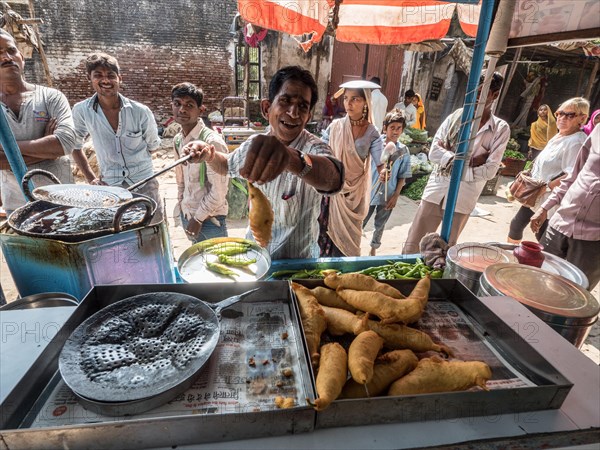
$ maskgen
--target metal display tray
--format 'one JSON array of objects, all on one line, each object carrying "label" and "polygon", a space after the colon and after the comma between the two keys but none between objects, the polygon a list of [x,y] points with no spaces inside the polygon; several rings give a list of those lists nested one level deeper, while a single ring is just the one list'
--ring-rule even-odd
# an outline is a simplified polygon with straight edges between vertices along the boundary
[{"label": "metal display tray", "polygon": [[[71,448],[103,448],[107,449],[165,447],[309,432],[314,429],[315,413],[304,401],[305,396],[314,397],[314,390],[305,360],[297,307],[293,301],[288,282],[259,282],[240,283],[162,284],[154,285],[100,285],[93,288],[0,406],[0,448],[20,449]],[[219,356],[219,346],[212,355],[218,359],[215,371],[220,382],[246,393],[246,404],[219,407],[207,412],[201,405],[194,405],[179,414],[163,414],[161,407],[138,416],[116,417],[107,418],[82,409],[71,400],[60,403],[61,393],[73,394],[65,385],[58,371],[58,357],[67,338],[84,320],[104,307],[124,298],[147,292],[174,292],[192,295],[211,304],[256,287],[262,288],[263,296],[245,300],[223,311],[223,319],[237,320],[241,311],[250,311],[248,317],[259,317],[245,330],[234,330],[225,338],[222,330],[223,348],[233,348],[240,338],[251,342],[252,352],[256,351],[256,371],[252,373],[249,367],[248,352],[228,353],[226,357]],[[273,402],[281,388],[273,380],[276,374],[282,373],[279,361],[284,362],[284,353],[287,364],[292,361],[293,378],[292,387],[298,398],[295,406],[289,409],[276,409]],[[58,413],[76,417],[76,411],[85,413],[85,424],[78,414],[74,423],[51,426],[38,425],[41,416],[48,422]],[[261,407],[247,392],[257,379],[265,385],[266,391],[261,392]],[[271,358],[267,366],[260,365],[264,357]],[[235,376],[236,370],[245,371],[245,376]],[[198,383],[203,384],[204,373],[200,374]],[[215,394],[213,398],[228,399]]]},{"label": "metal display tray", "polygon": [[[461,417],[492,416],[507,413],[515,413],[560,408],[573,385],[522,338],[514,331],[513,327],[530,330],[529,341],[537,338],[532,323],[506,324],[488,308],[461,283],[454,279],[434,279],[431,286],[429,301],[425,314],[435,311],[445,311],[445,316],[433,316],[438,332],[433,333],[434,340],[450,346],[455,352],[454,358],[460,359],[465,353],[453,347],[452,334],[458,331],[451,325],[460,321],[458,332],[463,333],[473,340],[473,345],[486,346],[496,365],[492,367],[493,381],[495,372],[516,374],[522,382],[517,382],[518,387],[502,388],[504,380],[496,381],[496,388],[488,391],[478,390],[418,395],[335,400],[326,410],[317,413],[315,429],[333,427],[452,419]],[[406,280],[386,281],[407,296],[418,281]],[[297,280],[296,282],[310,288],[325,285],[321,280]],[[308,366],[314,383],[315,375],[307,358]],[[499,301],[513,301],[503,296]],[[432,356],[433,352],[417,356]]]}]

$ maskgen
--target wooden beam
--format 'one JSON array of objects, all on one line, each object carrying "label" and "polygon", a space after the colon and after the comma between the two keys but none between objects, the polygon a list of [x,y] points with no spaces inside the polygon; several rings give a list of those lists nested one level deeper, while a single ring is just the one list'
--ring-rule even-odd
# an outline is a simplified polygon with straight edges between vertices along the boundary
[{"label": "wooden beam", "polygon": [[593,29],[568,31],[542,35],[527,36],[509,39],[507,46],[508,48],[530,46],[547,44],[564,41],[583,40],[588,40],[600,38],[600,28],[591,28]]},{"label": "wooden beam", "polygon": [[596,60],[591,73],[584,97],[585,98],[589,100],[591,94],[592,88],[596,79],[597,74],[600,66],[600,61]]},{"label": "wooden beam", "polygon": [[[39,34],[38,27],[38,23],[33,23],[32,28],[36,39],[38,43],[38,49],[44,70],[46,78],[46,85],[49,87],[53,87],[52,77],[50,71],[43,47],[42,41]],[[30,20],[35,18],[35,12],[33,4],[33,0],[28,0],[30,16]]]}]

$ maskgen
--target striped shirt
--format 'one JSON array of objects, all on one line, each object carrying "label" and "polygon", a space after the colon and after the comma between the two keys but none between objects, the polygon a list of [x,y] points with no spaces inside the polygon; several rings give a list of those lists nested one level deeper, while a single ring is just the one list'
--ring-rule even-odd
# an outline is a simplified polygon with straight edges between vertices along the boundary
[{"label": "striped shirt", "polygon": [[[320,255],[317,241],[319,230],[318,220],[322,196],[337,193],[335,192],[320,192],[290,172],[284,172],[272,181],[263,185],[257,186],[266,196],[270,200],[274,213],[274,219],[271,240],[267,248],[273,260],[295,258],[316,258]],[[304,129],[297,138],[288,146],[308,154],[328,156],[340,170],[338,176],[343,176],[342,164],[332,156],[331,148],[318,138]],[[230,156],[228,161],[229,175],[233,177],[239,177],[239,171],[244,165],[247,153],[254,135],[245,142],[234,152]],[[289,190],[292,183],[296,185],[295,195],[287,200],[282,200],[282,195]],[[247,232],[247,239],[253,239],[249,228]]]}]

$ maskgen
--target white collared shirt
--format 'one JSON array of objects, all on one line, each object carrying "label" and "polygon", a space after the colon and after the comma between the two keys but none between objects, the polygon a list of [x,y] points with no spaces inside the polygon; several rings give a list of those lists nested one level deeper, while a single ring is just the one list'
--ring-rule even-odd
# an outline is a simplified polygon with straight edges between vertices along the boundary
[{"label": "white collared shirt", "polygon": [[[317,221],[320,211],[322,195],[332,194],[336,192],[328,193],[320,192],[290,172],[284,172],[272,181],[263,185],[257,186],[266,196],[270,200],[274,213],[274,219],[271,240],[267,248],[273,260],[295,258],[315,258],[319,256],[318,238],[319,226]],[[338,176],[343,177],[343,172],[340,162],[332,156],[331,148],[318,138],[304,129],[300,134],[288,147],[294,148],[308,154],[327,156],[340,168]],[[255,135],[253,135],[229,156],[228,163],[230,177],[239,177],[239,170],[243,167],[250,144]],[[287,200],[282,200],[282,196],[293,183],[295,187],[295,195]],[[247,239],[253,239],[249,229],[247,233]]]},{"label": "white collared shirt", "polygon": [[119,94],[122,105],[119,114],[119,125],[115,133],[98,103],[94,109],[97,94],[76,104],[73,108],[73,118],[78,139],[76,148],[80,148],[86,135],[90,133],[102,174],[103,181],[110,185],[120,185],[124,182],[130,185],[149,177],[153,174],[153,166],[151,152],[157,149],[160,145],[157,127],[153,114],[148,107],[140,103],[129,99]]},{"label": "white collared shirt", "polygon": [[[477,167],[469,167],[469,161],[465,161],[465,167],[459,189],[455,212],[463,214],[470,214],[475,207],[478,199],[487,181],[495,177],[500,166],[504,151],[510,137],[510,126],[503,120],[491,115],[489,119],[478,131],[475,137],[473,147],[473,155],[483,152],[491,151],[484,165]],[[455,155],[454,151],[447,150],[440,144],[446,141],[446,137],[449,131],[452,114],[442,124],[434,137],[429,154],[429,159],[438,165],[431,175],[423,193],[422,199],[438,205],[443,201],[442,209],[446,207],[447,194],[450,183],[450,176],[445,176],[440,173],[440,168],[444,168]]]}]

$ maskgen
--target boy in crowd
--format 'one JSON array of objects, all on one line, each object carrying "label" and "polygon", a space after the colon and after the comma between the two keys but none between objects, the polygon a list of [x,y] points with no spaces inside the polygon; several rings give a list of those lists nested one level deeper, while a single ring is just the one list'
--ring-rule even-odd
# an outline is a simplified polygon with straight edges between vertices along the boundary
[{"label": "boy in crowd", "polygon": [[374,229],[369,256],[376,256],[376,251],[381,245],[381,240],[385,226],[395,206],[406,179],[412,176],[410,165],[410,155],[407,147],[398,141],[405,128],[405,119],[400,111],[394,110],[385,116],[383,123],[383,135],[381,136],[384,146],[381,163],[385,166],[381,173],[378,172],[376,162],[371,159],[372,180],[374,180],[369,211],[363,223],[364,228],[375,210]]},{"label": "boy in crowd", "polygon": [[[156,123],[153,114],[147,106],[124,97],[120,92],[122,81],[119,64],[116,58],[104,53],[93,53],[86,59],[86,68],[87,76],[95,92],[93,96],[76,104],[73,108],[73,119],[79,143],[73,153],[73,157],[89,184],[118,186],[126,188],[152,175],[154,171],[151,153],[159,148],[160,140]],[[136,192],[152,198],[158,205],[151,223],[158,223],[163,220],[162,203],[158,189],[159,185],[157,179],[152,179],[138,188]],[[101,173],[99,176],[92,171],[86,158],[81,149],[81,144],[88,133],[91,137]]]},{"label": "boy in crowd", "polygon": [[[226,218],[228,211],[227,195],[228,179],[227,175],[218,175],[206,162],[198,163],[188,163],[176,167],[176,177],[178,188],[178,212],[181,218],[181,222],[188,238],[194,243],[212,238],[227,236]],[[171,93],[171,103],[174,120],[181,125],[181,132],[176,135],[173,140],[174,150],[178,158],[181,157],[181,148],[190,142],[197,140],[212,146],[216,151],[226,154],[228,150],[224,141],[216,132],[206,127],[201,117],[203,110],[203,90],[191,83],[185,82],[173,86]]]}]

